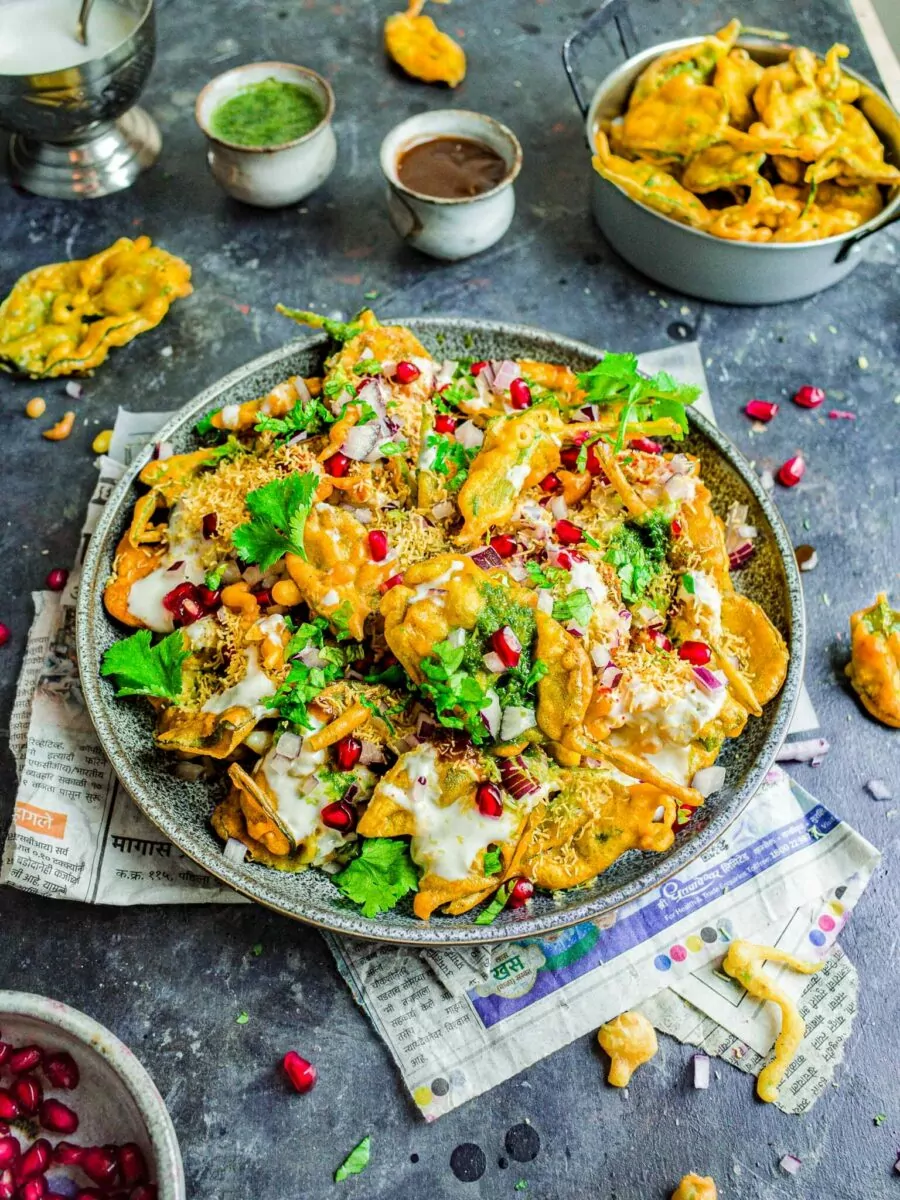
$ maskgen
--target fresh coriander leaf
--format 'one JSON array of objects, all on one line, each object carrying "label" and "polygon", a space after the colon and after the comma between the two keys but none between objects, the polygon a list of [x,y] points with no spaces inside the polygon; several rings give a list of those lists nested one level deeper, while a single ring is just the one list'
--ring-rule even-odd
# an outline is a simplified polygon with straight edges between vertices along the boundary
[{"label": "fresh coriander leaf", "polygon": [[362,1173],[369,1164],[371,1148],[371,1136],[367,1135],[350,1153],[336,1171],[334,1175],[335,1182],[340,1182],[350,1176]]},{"label": "fresh coriander leaf", "polygon": [[524,1179],[519,1179],[514,1186],[514,1190],[519,1192],[527,1190],[528,1186],[528,1182]]},{"label": "fresh coriander leaf", "polygon": [[212,412],[204,415],[200,420],[196,422],[194,427],[195,431],[199,436],[204,437],[213,434],[217,434],[221,432],[212,422],[212,418],[221,410],[216,410]]},{"label": "fresh coriander leaf", "polygon": [[280,304],[276,304],[276,311],[300,324],[322,329],[336,340],[343,343],[359,335],[363,330],[363,325],[361,321],[345,322],[338,321],[309,311],[292,309]]},{"label": "fresh coriander leaf", "polygon": [[352,618],[353,612],[352,604],[349,600],[345,600],[340,604],[336,610],[329,615],[329,620],[334,628],[339,641],[349,640],[351,637],[349,630],[349,623]]},{"label": "fresh coriander leaf", "polygon": [[886,1113],[877,1113],[873,1118],[873,1122],[876,1126],[880,1127],[885,1122],[886,1118]]},{"label": "fresh coriander leaf", "polygon": [[475,919],[475,924],[482,925],[490,925],[505,907],[510,895],[511,885],[503,883],[497,891],[493,899]]},{"label": "fresh coriander leaf", "polygon": [[440,434],[431,433],[426,440],[426,446],[435,450],[434,459],[430,469],[435,473],[446,477],[446,485],[449,491],[454,492],[460,489],[467,476],[469,468],[478,451],[477,447],[467,448],[453,438]]},{"label": "fresh coriander leaf", "polygon": [[305,524],[319,480],[315,473],[308,472],[274,480],[247,494],[245,503],[252,520],[239,526],[233,531],[232,540],[240,558],[245,561],[256,563],[263,572],[268,571],[286,552],[292,552],[305,559],[304,538]]},{"label": "fresh coriander leaf", "polygon": [[602,548],[599,542],[584,530],[582,530],[583,539],[587,545],[594,549],[600,550]]},{"label": "fresh coriander leaf", "polygon": [[593,610],[593,605],[586,590],[582,588],[572,591],[562,600],[555,601],[552,611],[552,618],[562,623],[573,621],[580,626],[585,626],[589,623]]},{"label": "fresh coriander leaf", "polygon": [[431,656],[422,660],[421,669],[426,678],[420,686],[421,693],[433,704],[438,721],[446,727],[467,730],[476,744],[481,744],[489,738],[489,732],[479,712],[488,705],[490,697],[476,677],[462,667],[466,646],[453,647],[448,640],[435,645]]},{"label": "fresh coriander leaf", "polygon": [[383,365],[373,357],[361,359],[355,363],[352,369],[355,374],[362,375],[373,376],[381,373],[383,369]]},{"label": "fresh coriander leaf", "polygon": [[483,871],[486,876],[494,875],[500,872],[502,868],[501,856],[499,848],[490,848],[485,851],[483,861]]},{"label": "fresh coriander leaf", "polygon": [[[311,622],[302,624],[292,636],[285,652],[285,658],[290,664],[288,674],[274,695],[263,700],[265,707],[276,710],[282,718],[298,728],[308,730],[313,728],[306,709],[326,686],[344,677],[346,666],[363,655],[362,648],[357,644],[346,646],[326,645],[324,639],[330,623],[323,617],[317,617]],[[320,665],[309,666],[296,656],[311,646],[319,650]]]},{"label": "fresh coriander leaf", "polygon": [[688,573],[682,575],[681,580],[681,584],[684,590],[687,594],[692,596],[695,595],[695,581],[693,575]]},{"label": "fresh coriander leaf", "polygon": [[249,1021],[249,1015],[247,1011],[241,1011],[236,1018],[236,1023],[241,1026],[246,1025]]},{"label": "fresh coriander leaf", "polygon": [[205,576],[204,580],[205,586],[214,591],[219,589],[225,569],[225,563],[218,565],[213,571],[208,572]]},{"label": "fresh coriander leaf", "polygon": [[535,561],[526,561],[525,568],[530,580],[537,588],[544,589],[551,588],[568,577],[569,572],[563,568],[549,565],[542,567]]},{"label": "fresh coriander leaf", "polygon": [[263,953],[263,947],[262,943],[256,942],[251,949],[251,954],[255,957],[260,957]]},{"label": "fresh coriander leaf", "polygon": [[382,443],[379,448],[380,452],[386,457],[400,456],[405,453],[408,447],[407,441],[402,439],[396,442]]},{"label": "fresh coriander leaf", "polygon": [[409,893],[418,890],[419,874],[410,856],[409,847],[405,841],[388,838],[361,839],[361,853],[341,871],[332,876],[332,880],[346,897],[362,906],[363,915],[370,918],[394,908],[399,900]]},{"label": "fresh coriander leaf", "polygon": [[671,534],[669,520],[661,510],[654,510],[642,518],[624,522],[611,537],[603,560],[615,567],[621,585],[623,599],[628,603],[634,603],[641,599],[660,570],[668,549]]},{"label": "fresh coriander leaf", "polygon": [[639,372],[637,355],[607,353],[599,364],[578,376],[578,384],[585,394],[581,404],[614,404],[619,406],[619,423],[614,447],[617,453],[624,443],[627,426],[633,420],[644,422],[666,418],[673,420],[682,438],[687,429],[686,406],[692,404],[700,394],[701,388],[691,385],[681,384],[665,371],[649,377]]},{"label": "fresh coriander leaf", "polygon": [[322,431],[324,427],[333,423],[335,418],[322,402],[313,396],[307,400],[299,399],[283,417],[262,416],[255,426],[255,432],[268,432],[280,437],[291,437],[302,431],[313,435]]},{"label": "fresh coriander leaf", "polygon": [[144,695],[174,700],[180,696],[183,687],[182,666],[189,655],[182,630],[176,630],[155,645],[151,646],[151,631],[144,629],[112,645],[103,656],[100,669],[103,676],[112,676],[117,697]]},{"label": "fresh coriander leaf", "polygon": [[549,673],[549,668],[547,664],[540,660],[536,660],[533,664],[525,681],[525,687],[527,691],[532,688]]}]

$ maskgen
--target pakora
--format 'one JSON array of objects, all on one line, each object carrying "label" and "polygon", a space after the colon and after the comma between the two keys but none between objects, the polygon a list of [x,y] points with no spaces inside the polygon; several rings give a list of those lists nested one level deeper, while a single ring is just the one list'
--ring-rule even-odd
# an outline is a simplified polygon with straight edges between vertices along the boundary
[{"label": "pakora", "polygon": [[900,728],[900,611],[891,608],[886,593],[879,593],[872,605],[853,614],[850,619],[851,641],[851,659],[846,668],[846,673],[865,708],[879,721],[894,728]]},{"label": "pakora", "polygon": [[439,29],[431,17],[422,14],[426,0],[409,0],[407,12],[394,14],[386,19],[384,32],[386,52],[408,75],[427,83],[444,83],[455,89],[464,78],[466,71],[466,56],[461,46],[447,34]]}]

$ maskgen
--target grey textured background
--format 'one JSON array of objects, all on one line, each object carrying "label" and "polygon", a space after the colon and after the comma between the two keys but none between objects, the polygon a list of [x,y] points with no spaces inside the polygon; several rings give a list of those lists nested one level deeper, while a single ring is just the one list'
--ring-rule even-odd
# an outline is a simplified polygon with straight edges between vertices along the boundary
[{"label": "grey textured background", "polygon": [[[193,264],[196,292],[157,330],[117,353],[85,388],[76,431],[66,443],[48,444],[21,414],[26,399],[40,391],[54,416],[67,407],[62,385],[0,381],[3,438],[0,613],[14,637],[0,652],[0,712],[8,712],[31,612],[30,597],[50,566],[69,564],[94,478],[89,445],[96,430],[111,425],[116,407],[172,409],[224,372],[294,334],[272,311],[274,300],[351,312],[375,289],[379,312],[460,313],[521,320],[615,348],[651,349],[686,333],[701,338],[720,423],[757,464],[775,466],[800,448],[810,460],[803,486],[778,496],[795,540],[816,546],[821,565],[805,578],[811,626],[807,682],[834,750],[820,769],[797,768],[796,777],[886,852],[883,864],[841,939],[861,974],[861,1009],[837,1084],[804,1119],[789,1118],[754,1101],[751,1080],[724,1067],[707,1094],[692,1091],[687,1049],[667,1041],[624,1098],[603,1084],[604,1063],[588,1037],[431,1126],[424,1125],[402,1091],[387,1055],[338,979],[319,935],[256,908],[96,909],[44,901],[8,889],[0,893],[0,985],[55,995],[102,1020],[137,1051],[166,1096],[181,1140],[192,1200],[312,1200],[332,1194],[331,1171],[364,1133],[373,1133],[373,1165],[334,1194],[370,1200],[510,1196],[521,1177],[536,1200],[660,1200],[689,1168],[714,1175],[726,1200],[792,1196],[812,1200],[887,1200],[898,1192],[892,1170],[899,1135],[897,937],[900,897],[890,871],[900,828],[890,803],[874,803],[861,786],[874,775],[890,780],[900,800],[899,735],[876,725],[856,705],[842,679],[848,614],[884,586],[897,593],[900,291],[896,234],[872,239],[869,259],[843,286],[790,307],[750,310],[706,306],[667,293],[632,273],[604,246],[587,213],[588,164],[577,115],[559,65],[558,44],[589,8],[582,0],[462,0],[435,14],[447,29],[465,28],[470,77],[452,96],[402,79],[383,65],[379,29],[391,1],[173,0],[160,11],[160,55],[145,101],[164,131],[164,158],[129,194],[71,207],[0,189],[0,291],[37,263],[92,253],[123,233],[146,232]],[[377,146],[388,127],[413,112],[449,104],[485,110],[513,125],[526,151],[515,224],[503,242],[479,258],[449,268],[423,259],[398,244],[387,225],[377,166]],[[242,208],[221,195],[206,172],[202,139],[192,120],[192,98],[211,75],[237,63],[271,57],[305,62],[329,75],[337,91],[338,168],[327,185],[301,208],[269,213]],[[805,5],[749,0],[739,15],[754,25],[785,27],[820,51],[836,38],[850,43],[858,70],[872,67],[844,0]],[[730,3],[636,0],[634,12],[642,44],[713,28],[733,15]],[[858,411],[855,424],[786,405],[772,427],[753,439],[740,406],[754,395],[785,400],[804,381],[826,386],[833,405]],[[542,1152],[526,1166],[498,1167],[506,1129],[527,1117],[541,1133]],[[291,1094],[274,1067],[292,1045],[319,1064],[320,1084],[307,1098]],[[489,1164],[479,1184],[459,1184],[449,1169],[450,1152],[461,1142],[479,1142]],[[5,744],[0,826],[8,820],[15,785]],[[788,1150],[804,1159],[800,1175],[790,1180],[776,1166]],[[598,78],[615,61],[611,48],[599,45],[593,67]]]}]

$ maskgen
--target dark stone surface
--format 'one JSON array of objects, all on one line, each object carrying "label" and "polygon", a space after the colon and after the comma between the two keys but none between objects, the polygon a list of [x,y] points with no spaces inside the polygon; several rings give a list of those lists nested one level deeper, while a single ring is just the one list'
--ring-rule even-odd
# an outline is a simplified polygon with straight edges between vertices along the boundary
[{"label": "dark stone surface", "polygon": [[[749,456],[771,467],[802,448],[810,464],[804,485],[779,497],[795,541],[815,545],[821,565],[806,578],[810,628],[807,680],[833,751],[820,769],[796,768],[797,778],[893,858],[900,829],[890,802],[877,804],[862,787],[874,775],[886,778],[900,798],[898,737],[865,717],[842,680],[848,614],[884,586],[897,593],[900,297],[895,237],[872,238],[869,260],[839,289],[791,307],[737,310],[684,301],[634,275],[603,244],[586,210],[589,169],[577,117],[558,62],[559,43],[588,7],[577,0],[464,0],[435,14],[447,28],[465,27],[471,77],[454,95],[417,86],[384,69],[379,45],[381,20],[392,4],[174,0],[160,12],[160,55],[145,101],[164,131],[164,158],[130,193],[86,205],[62,205],[0,190],[0,289],[37,263],[94,252],[122,233],[147,232],[193,263],[196,291],[160,328],[114,356],[85,388],[76,431],[65,444],[48,444],[21,414],[26,399],[41,392],[54,418],[68,406],[62,385],[0,381],[3,438],[0,617],[14,632],[0,656],[0,711],[7,715],[31,613],[30,590],[40,587],[49,566],[70,563],[94,476],[88,445],[97,429],[111,425],[116,407],[172,409],[224,372],[294,334],[271,310],[274,300],[351,311],[376,289],[380,313],[441,312],[513,318],[616,348],[650,349],[695,333],[701,339],[720,422]],[[340,981],[317,934],[256,908],[95,909],[46,901],[7,889],[0,893],[0,985],[50,994],[82,1008],[115,1030],[147,1064],[169,1104],[181,1141],[192,1200],[283,1200],[331,1195],[333,1169],[365,1133],[373,1133],[372,1165],[363,1177],[343,1183],[341,1195],[386,1199],[512,1196],[520,1177],[540,1200],[661,1200],[688,1169],[715,1175],[723,1197],[885,1200],[897,1192],[892,1170],[900,1128],[896,938],[900,896],[886,864],[879,870],[841,940],[861,975],[860,1013],[836,1084],[802,1120],[756,1103],[749,1078],[722,1066],[709,1092],[694,1092],[689,1079],[690,1050],[664,1039],[658,1058],[638,1073],[627,1098],[606,1087],[594,1040],[586,1038],[428,1127],[405,1096],[386,1051]],[[481,257],[449,268],[420,258],[397,243],[387,224],[377,166],[378,143],[391,124],[416,111],[450,104],[490,111],[516,128],[526,150],[516,221],[506,240]],[[218,70],[258,58],[294,59],[325,71],[337,88],[340,164],[326,187],[299,210],[256,212],[224,199],[208,175],[190,107],[198,88]],[[844,0],[805,6],[754,0],[741,13],[757,25],[783,27],[822,51],[836,38],[850,43],[854,64],[866,74],[872,66]],[[732,15],[729,3],[639,0],[635,17],[642,43],[715,27]],[[273,1067],[291,1045],[318,1063],[321,1083],[307,1098],[293,1095]],[[859,412],[853,424],[795,408],[787,398],[804,381],[823,385],[835,406]],[[541,1137],[538,1157],[503,1169],[506,1132],[528,1118]],[[753,438],[739,407],[755,394],[787,401],[773,427]],[[480,1145],[488,1165],[478,1182],[462,1184],[449,1168],[455,1146]],[[15,784],[5,746],[0,825],[8,819]],[[790,1181],[776,1167],[785,1151],[804,1159],[800,1175]],[[599,49],[597,76],[615,57]]]}]

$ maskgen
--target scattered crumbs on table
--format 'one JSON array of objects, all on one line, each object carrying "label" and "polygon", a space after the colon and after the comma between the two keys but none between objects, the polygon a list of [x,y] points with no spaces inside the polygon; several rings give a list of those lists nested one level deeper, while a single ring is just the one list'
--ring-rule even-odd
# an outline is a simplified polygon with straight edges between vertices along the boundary
[{"label": "scattered crumbs on table", "polygon": [[376,290],[372,290],[364,293],[364,298],[368,300],[376,300],[380,293]]},{"label": "scattered crumbs on table", "polygon": [[817,345],[818,339],[816,333],[813,331],[809,331],[808,336],[810,342]]},{"label": "scattered crumbs on table", "polygon": [[795,547],[795,557],[798,565],[801,571],[806,572],[814,570],[818,563],[818,558],[816,550],[813,546],[806,544],[802,544]]},{"label": "scattered crumbs on table", "polygon": [[520,1179],[515,1183],[514,1188],[515,1191],[520,1192],[526,1191],[528,1187],[528,1182],[524,1179]]},{"label": "scattered crumbs on table", "polygon": [[810,530],[811,524],[809,518],[804,518],[802,523],[804,530]]},{"label": "scattered crumbs on table", "polygon": [[689,305],[682,305],[679,310],[681,315],[688,316],[691,311]]},{"label": "scattered crumbs on table", "polygon": [[879,1128],[885,1122],[886,1118],[886,1114],[882,1112],[876,1114],[873,1118],[873,1124]]},{"label": "scattered crumbs on table", "polygon": [[893,800],[893,795],[891,790],[885,781],[880,778],[872,778],[865,783],[865,788],[876,801],[889,801]]},{"label": "scattered crumbs on table", "polygon": [[831,602],[828,593],[822,593],[821,597],[822,601],[825,606],[830,607]]},{"label": "scattered crumbs on table", "polygon": [[251,954],[255,957],[260,957],[263,952],[263,946],[261,942],[257,942],[252,946],[251,950]]},{"label": "scattered crumbs on table", "polygon": [[664,309],[667,309],[669,306],[669,302],[663,298],[659,298],[659,306]]},{"label": "scattered crumbs on table", "polygon": [[371,1136],[367,1135],[351,1151],[335,1172],[334,1177],[335,1182],[340,1182],[350,1176],[362,1173],[369,1164],[371,1147]]},{"label": "scattered crumbs on table", "polygon": [[656,290],[650,289],[648,293],[651,297],[656,297],[658,292],[654,291]]},{"label": "scattered crumbs on table", "polygon": [[857,360],[858,365],[861,370],[868,370],[869,365],[868,359],[864,355],[860,355]]},{"label": "scattered crumbs on table", "polygon": [[[713,363],[713,357],[708,357],[705,361],[705,365],[707,368],[711,367]],[[900,403],[900,395],[894,399],[896,403]]]},{"label": "scattered crumbs on table", "polygon": [[162,348],[159,352],[161,357],[168,358],[172,357],[174,353],[172,345],[167,345]]},{"label": "scattered crumbs on table", "polygon": [[834,325],[830,325],[826,328],[828,328],[828,332],[835,336],[838,332],[838,328]]},{"label": "scattered crumbs on table", "polygon": [[249,1016],[248,1011],[242,1010],[236,1018],[236,1023],[243,1026],[247,1024],[249,1020]]}]

